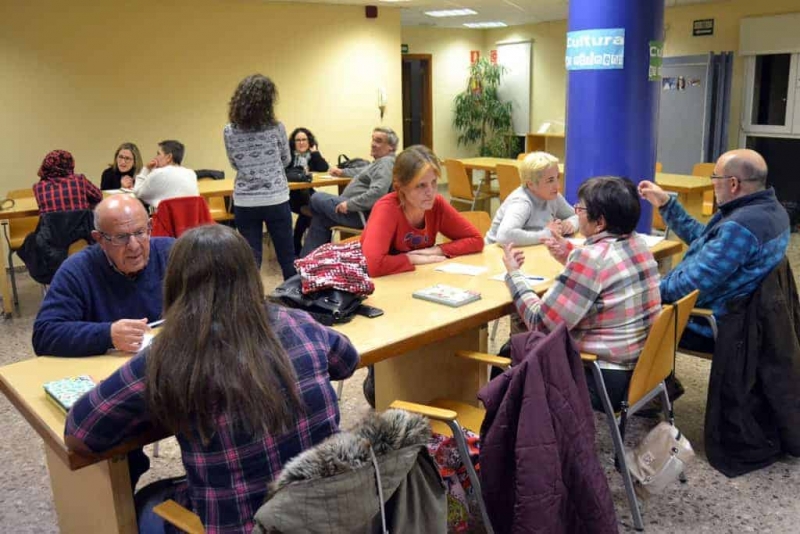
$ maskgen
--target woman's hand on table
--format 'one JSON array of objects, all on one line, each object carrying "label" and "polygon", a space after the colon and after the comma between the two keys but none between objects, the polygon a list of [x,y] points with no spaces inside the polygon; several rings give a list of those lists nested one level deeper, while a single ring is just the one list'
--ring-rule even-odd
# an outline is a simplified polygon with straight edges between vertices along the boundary
[{"label": "woman's hand on table", "polygon": [[563,220],[562,222],[561,220],[561,230],[560,234],[563,235],[570,235],[574,233],[575,229],[571,223],[567,220]]},{"label": "woman's hand on table", "polygon": [[503,252],[503,262],[506,269],[509,273],[520,269],[525,261],[524,251],[517,249],[513,249],[513,243],[502,244]]},{"label": "woman's hand on table", "polygon": [[329,172],[330,175],[335,177],[339,177],[343,175],[343,170],[335,166],[330,168],[328,172]]},{"label": "woman's hand on table", "polygon": [[406,253],[409,260],[413,265],[418,265],[436,263],[441,262],[447,259],[443,252],[439,246],[435,246],[427,248],[411,251]]},{"label": "woman's hand on table", "polygon": [[564,234],[563,228],[563,224],[561,220],[557,219],[554,219],[547,223],[546,228],[553,234]]}]

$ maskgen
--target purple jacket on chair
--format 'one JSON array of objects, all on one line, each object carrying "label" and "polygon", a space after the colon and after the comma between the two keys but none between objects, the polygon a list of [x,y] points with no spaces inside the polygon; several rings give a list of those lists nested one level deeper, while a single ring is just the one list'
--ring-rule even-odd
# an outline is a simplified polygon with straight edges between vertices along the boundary
[{"label": "purple jacket on chair", "polygon": [[482,492],[494,530],[499,533],[617,532],[616,516],[607,480],[596,454],[594,419],[579,353],[563,324],[548,335],[536,331],[512,337],[513,367],[481,389],[478,396],[487,409],[481,431],[480,457]]}]

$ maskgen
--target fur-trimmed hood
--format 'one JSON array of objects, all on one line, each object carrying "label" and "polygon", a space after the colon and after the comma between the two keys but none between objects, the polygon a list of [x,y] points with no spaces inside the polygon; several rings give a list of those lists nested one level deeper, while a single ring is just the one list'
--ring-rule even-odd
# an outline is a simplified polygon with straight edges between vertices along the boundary
[{"label": "fur-trimmed hood", "polygon": [[[424,532],[428,534],[446,534],[446,517],[447,511],[445,489],[437,469],[426,448],[431,432],[427,418],[400,410],[389,410],[381,414],[370,414],[355,429],[332,436],[313,448],[302,453],[287,463],[278,479],[271,485],[268,499],[255,515],[254,534],[357,534],[383,532],[382,508],[385,512],[386,527],[391,532]],[[376,454],[374,463],[370,449]]]},{"label": "fur-trimmed hood", "polygon": [[330,437],[315,447],[305,451],[285,464],[280,475],[270,486],[270,495],[292,482],[317,479],[334,476],[350,470],[354,470],[371,463],[370,445],[378,457],[390,452],[413,446],[425,446],[432,435],[428,420],[422,416],[402,410],[390,409],[380,414],[371,412],[353,431],[339,433]]}]

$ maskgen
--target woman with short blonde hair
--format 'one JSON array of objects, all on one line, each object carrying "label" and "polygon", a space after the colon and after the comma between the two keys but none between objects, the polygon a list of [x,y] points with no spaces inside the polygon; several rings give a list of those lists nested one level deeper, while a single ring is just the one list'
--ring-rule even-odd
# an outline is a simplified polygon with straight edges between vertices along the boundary
[{"label": "woman with short blonde hair", "polygon": [[521,186],[509,195],[498,210],[486,238],[487,244],[498,243],[512,243],[519,246],[539,244],[543,239],[557,235],[562,236],[574,233],[578,224],[578,218],[573,209],[559,192],[559,174],[558,159],[551,154],[544,152],[532,152],[525,157],[519,168]]}]

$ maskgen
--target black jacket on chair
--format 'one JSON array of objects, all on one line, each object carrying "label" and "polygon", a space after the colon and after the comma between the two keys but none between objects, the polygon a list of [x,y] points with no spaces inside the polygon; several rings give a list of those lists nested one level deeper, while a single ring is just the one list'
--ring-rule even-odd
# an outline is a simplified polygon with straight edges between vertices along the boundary
[{"label": "black jacket on chair", "polygon": [[40,284],[50,284],[55,273],[68,255],[68,249],[73,242],[83,239],[92,245],[93,215],[92,210],[86,210],[52,212],[41,215],[36,230],[26,237],[18,254],[25,264],[32,278]]},{"label": "black jacket on chair", "polygon": [[800,457],[800,305],[789,261],[785,259],[767,276],[752,296],[729,305],[729,312],[721,322],[712,363],[705,419],[705,444],[707,457],[711,465],[729,477],[738,476],[772,464],[784,453]]}]

